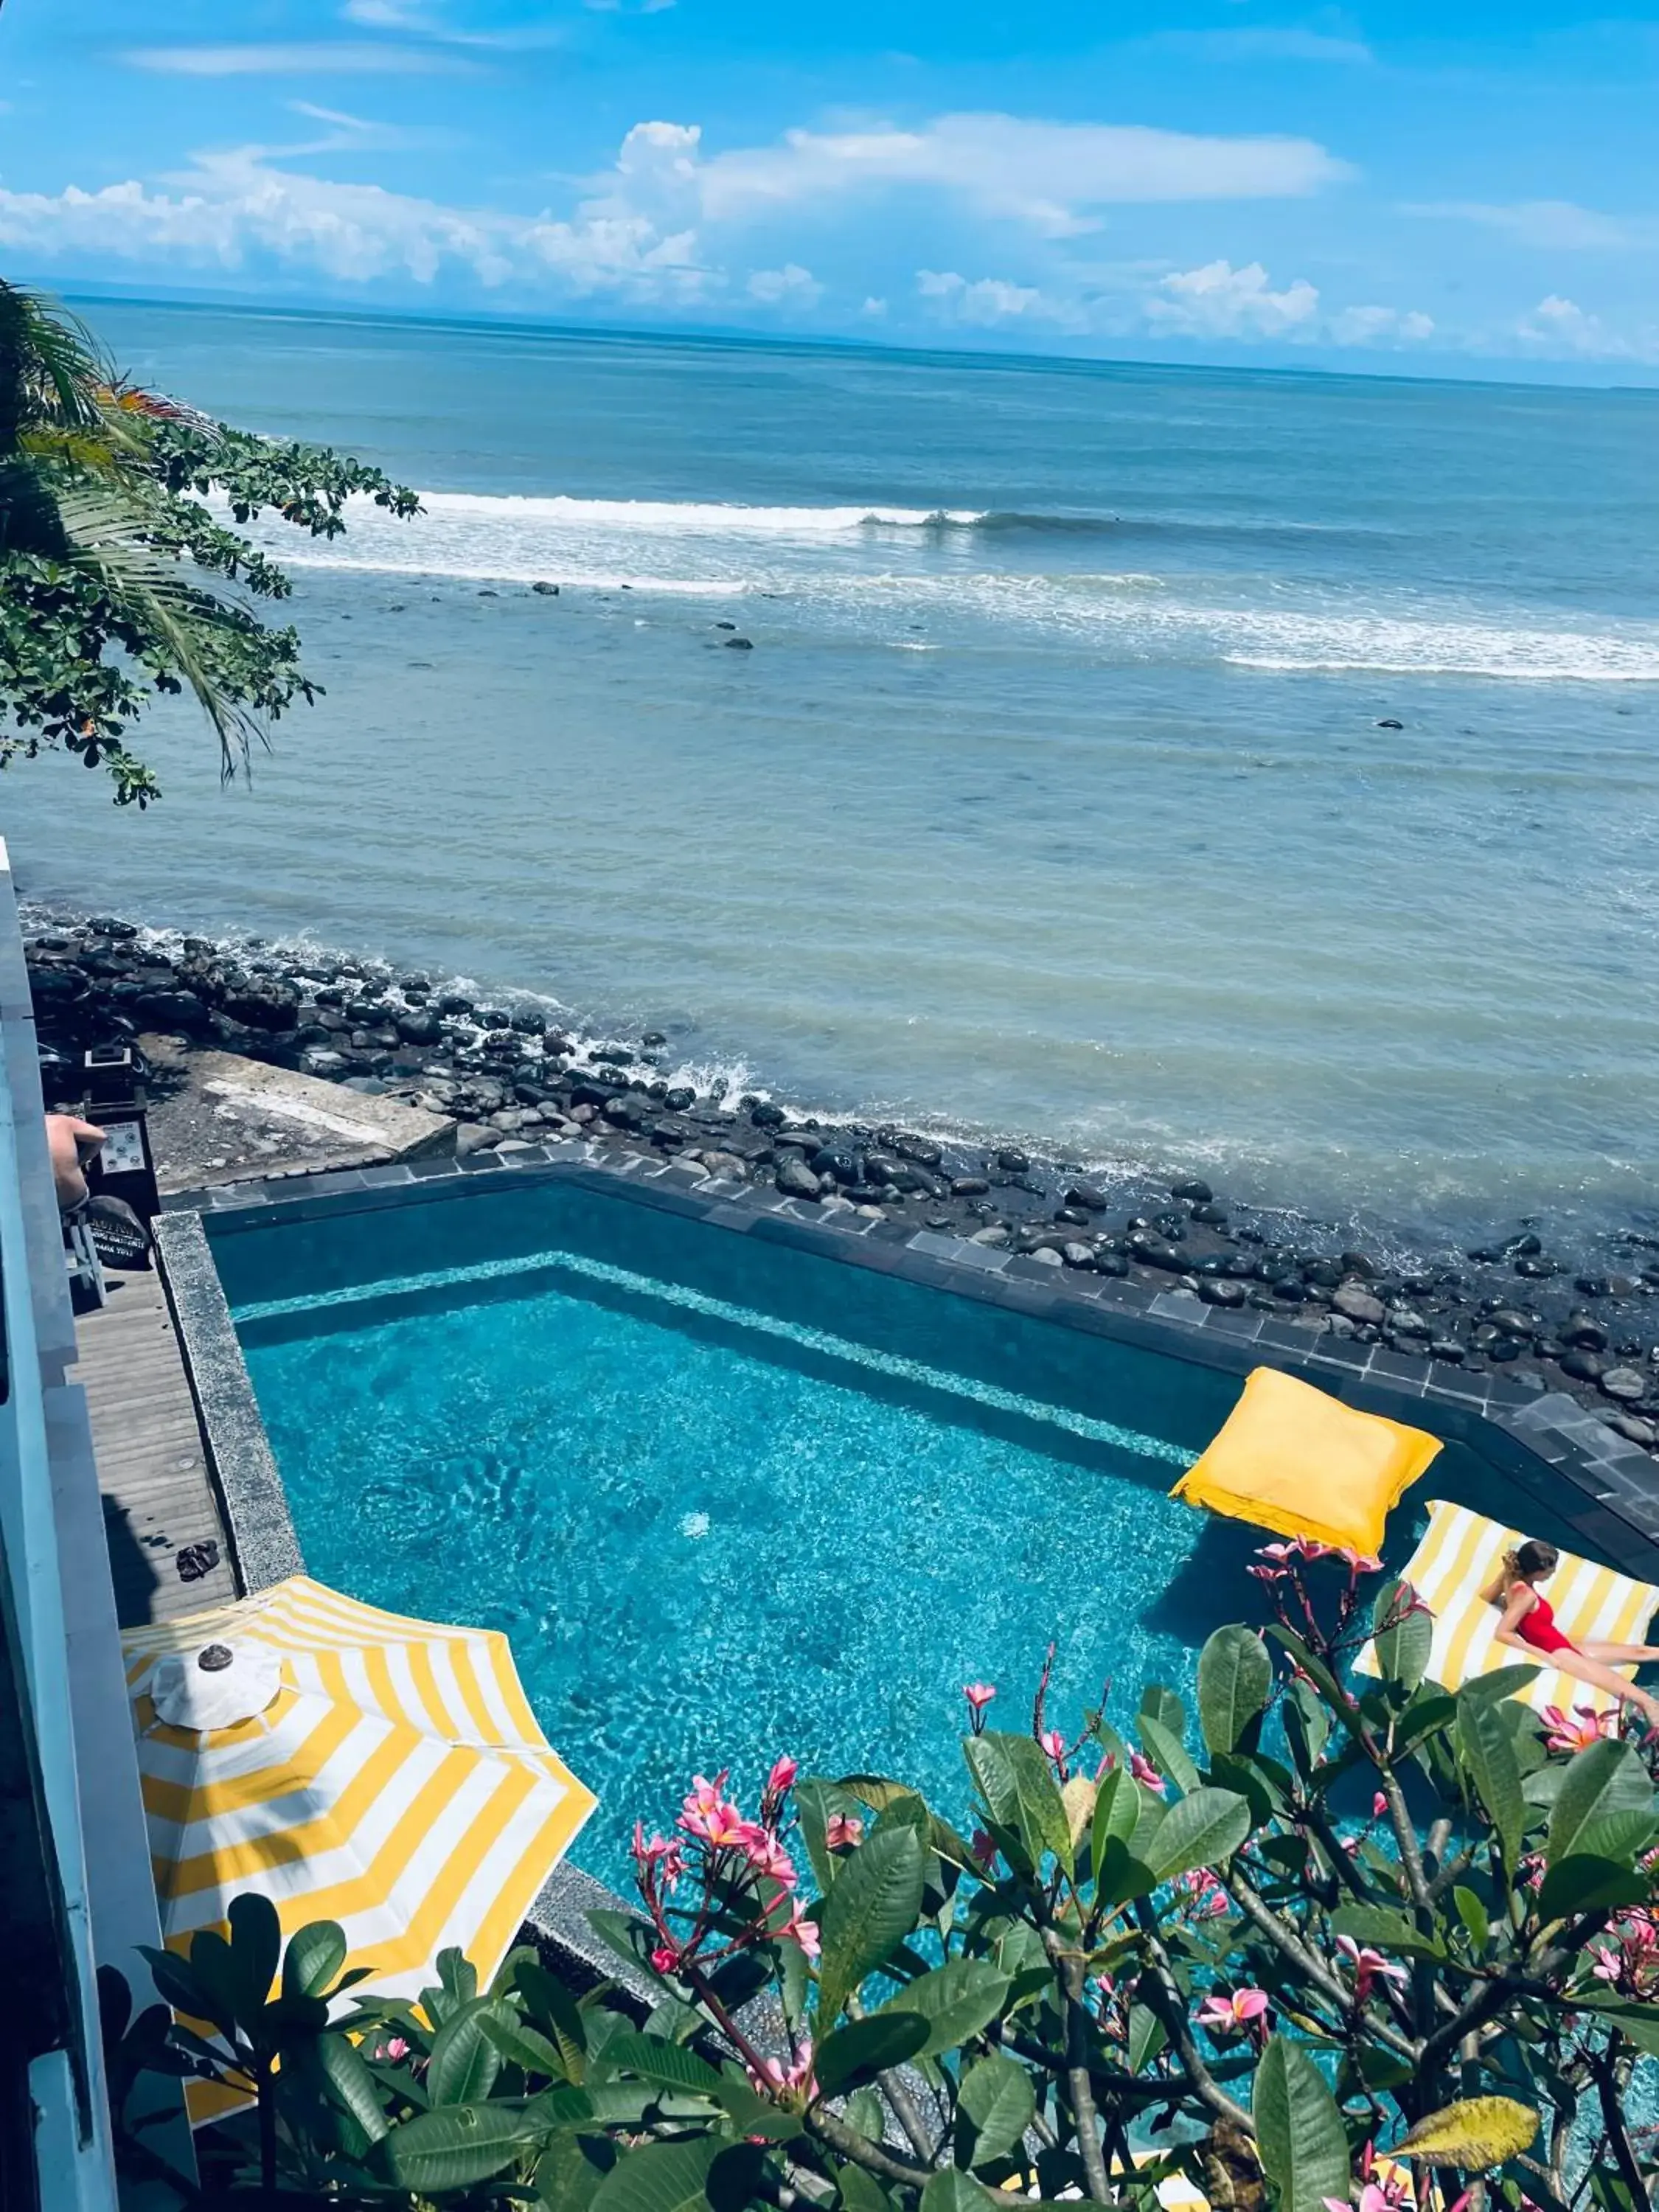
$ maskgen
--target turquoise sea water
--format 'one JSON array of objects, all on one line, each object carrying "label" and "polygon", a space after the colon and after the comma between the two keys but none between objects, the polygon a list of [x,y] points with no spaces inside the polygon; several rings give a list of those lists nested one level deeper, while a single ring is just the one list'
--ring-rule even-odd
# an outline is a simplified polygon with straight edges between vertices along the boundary
[{"label": "turquoise sea water", "polygon": [[1047,1138],[1087,1153],[1198,1165],[1238,1194],[1455,1238],[1534,1211],[1564,1245],[1651,1211],[1659,1091],[1650,1000],[1659,908],[1653,829],[1659,799],[1659,396],[835,350],[100,304],[96,319],[134,372],[265,431],[344,442],[422,489],[428,514],[408,526],[365,514],[336,544],[301,549],[292,610],[327,700],[283,726],[250,791],[220,793],[207,738],[183,709],[161,716],[151,744],[168,797],[147,819],[114,812],[94,778],[36,763],[0,785],[0,817],[26,885],[195,927],[247,926],[556,995],[576,1019],[665,1029],[687,1068],[775,1088],[811,1105]]}]

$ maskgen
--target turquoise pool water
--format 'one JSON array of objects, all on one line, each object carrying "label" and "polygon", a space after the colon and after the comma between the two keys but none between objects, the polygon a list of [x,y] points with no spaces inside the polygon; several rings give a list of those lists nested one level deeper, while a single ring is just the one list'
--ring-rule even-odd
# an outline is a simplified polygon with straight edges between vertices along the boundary
[{"label": "turquoise pool water", "polygon": [[626,1888],[633,1821],[667,1822],[690,1775],[729,1765],[745,1796],[779,1751],[821,1772],[880,1771],[917,1784],[959,1818],[968,1804],[957,1745],[966,1681],[998,1686],[997,1719],[1024,1726],[1048,1641],[1058,1644],[1051,1717],[1066,1728],[1109,1682],[1109,1710],[1127,1723],[1149,1681],[1189,1691],[1198,1646],[1221,1620],[1259,1617],[1244,1566],[1259,1535],[1170,1502],[1168,1486],[1224,1419],[1239,1387],[1231,1378],[1002,1310],[571,1188],[544,1186],[300,1220],[285,1206],[214,1227],[216,1252],[312,1573],[363,1599],[422,1617],[483,1622],[508,1633],[530,1698],[554,1743],[601,1798],[576,1856],[592,1874]]}]

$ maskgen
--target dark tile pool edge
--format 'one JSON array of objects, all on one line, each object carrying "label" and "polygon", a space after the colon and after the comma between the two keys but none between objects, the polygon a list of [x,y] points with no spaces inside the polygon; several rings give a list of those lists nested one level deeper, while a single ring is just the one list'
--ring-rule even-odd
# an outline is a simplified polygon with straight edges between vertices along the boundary
[{"label": "dark tile pool edge", "polygon": [[489,1154],[214,1187],[168,1197],[163,1222],[210,1215],[219,1235],[253,1222],[275,1206],[303,1218],[462,1197],[476,1188],[503,1188],[511,1178],[565,1182],[942,1290],[1240,1376],[1263,1364],[1316,1382],[1358,1407],[1418,1424],[1478,1450],[1521,1482],[1567,1484],[1574,1496],[1559,1509],[1584,1540],[1630,1571],[1659,1582],[1659,1467],[1565,1394],[1530,1392],[1498,1374],[1477,1374],[1326,1334],[1293,1321],[1209,1305],[1185,1289],[1164,1290],[1063,1269],[935,1232],[819,1208],[761,1188],[715,1179],[654,1156],[565,1141],[502,1158]]},{"label": "dark tile pool edge", "polygon": [[[173,1206],[154,1224],[161,1264],[224,1518],[239,1595],[251,1595],[307,1570],[284,1491],[198,1210]],[[525,1927],[581,1990],[610,1979],[621,1983],[644,2017],[657,2000],[653,1985],[594,1936],[587,1916],[593,1909],[629,1909],[623,1899],[568,1859],[555,1869],[526,1913]]]}]

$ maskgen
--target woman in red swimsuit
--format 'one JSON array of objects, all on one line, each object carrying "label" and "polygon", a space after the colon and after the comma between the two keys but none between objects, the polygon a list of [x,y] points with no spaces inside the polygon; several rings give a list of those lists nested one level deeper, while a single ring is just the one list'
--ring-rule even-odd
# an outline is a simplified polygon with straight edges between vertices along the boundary
[{"label": "woman in red swimsuit", "polygon": [[1487,1601],[1503,1608],[1503,1619],[1496,1632],[1497,1640],[1510,1648],[1542,1656],[1559,1671],[1636,1705],[1655,1728],[1659,1728],[1659,1699],[1613,1671],[1616,1667],[1659,1661],[1659,1647],[1589,1641],[1576,1645],[1557,1626],[1551,1604],[1534,1585],[1552,1575],[1559,1559],[1554,1546],[1530,1539],[1504,1555],[1502,1573],[1481,1593]]}]

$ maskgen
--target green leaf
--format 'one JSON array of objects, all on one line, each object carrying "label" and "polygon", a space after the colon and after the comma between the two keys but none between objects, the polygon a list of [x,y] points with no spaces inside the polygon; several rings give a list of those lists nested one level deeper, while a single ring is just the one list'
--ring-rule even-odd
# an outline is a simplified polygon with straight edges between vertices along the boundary
[{"label": "green leaf", "polygon": [[927,1856],[915,1829],[902,1825],[876,1831],[851,1856],[823,1904],[817,2017],[822,2029],[836,2020],[848,1998],[914,1928],[922,1898]]},{"label": "green leaf", "polygon": [[1161,2020],[1149,2007],[1137,2003],[1130,2005],[1127,2024],[1127,2063],[1131,2074],[1139,2075],[1162,2051],[1167,2044],[1167,2033]]},{"label": "green leaf", "polygon": [[1156,1713],[1144,1712],[1137,1718],[1137,1728],[1144,1752],[1158,1771],[1185,1793],[1199,1787],[1200,1773],[1180,1737]]},{"label": "green leaf", "polygon": [[1476,1788],[1498,1839],[1505,1869],[1512,1873],[1518,1859],[1526,1821],[1520,1765],[1508,1727],[1490,1701],[1459,1695],[1456,1743],[1461,1764]]},{"label": "green leaf", "polygon": [[607,2069],[635,2075],[647,2081],[690,2094],[718,2099],[724,2079],[714,2067],[686,2046],[631,2030],[624,2030],[611,2036],[605,2045],[604,2057]]},{"label": "green leaf", "polygon": [[1198,1717],[1205,1744],[1212,1754],[1234,1753],[1266,1708],[1272,1691],[1272,1663],[1258,1634],[1240,1624],[1221,1626],[1209,1638],[1200,1655],[1197,1674]]},{"label": "green leaf", "polygon": [[726,2145],[718,2137],[707,2136],[681,2142],[651,2143],[625,2152],[600,2185],[592,2201],[592,2212],[690,2212],[706,2204],[710,2169]]},{"label": "green leaf", "polygon": [[1126,1767],[1119,1765],[1108,1773],[1099,1787],[1092,1822],[1091,1835],[1092,1862],[1097,1881],[1102,1856],[1107,1841],[1115,1838],[1129,1847],[1140,1816],[1137,1784]]},{"label": "green leaf", "polygon": [[1469,1936],[1477,1956],[1484,1954],[1490,1942],[1490,1920],[1485,1905],[1476,1893],[1463,1885],[1456,1885],[1453,1891],[1453,1900],[1460,1919]]},{"label": "green leaf", "polygon": [[389,2124],[383,2109],[380,2087],[364,2059],[346,2035],[336,2033],[318,2037],[315,2048],[317,2061],[333,2094],[361,2129],[370,2143],[377,2142],[387,2133]]},{"label": "green leaf", "polygon": [[1035,2118],[1035,2100],[1030,2079],[1024,2068],[1000,2053],[981,2057],[964,2073],[958,2094],[956,2138],[958,2163],[969,2167],[982,2166],[1012,2151],[1021,2141]]},{"label": "green leaf", "polygon": [[1646,1843],[1655,1824],[1653,1785],[1635,1752],[1620,1741],[1603,1740],[1575,1754],[1569,1761],[1547,1824],[1546,1860],[1550,1866],[1570,1856],[1585,1856],[1625,1862]]},{"label": "green leaf", "polygon": [[481,2014],[491,2010],[498,2019],[510,2023],[514,2017],[509,2008],[499,1999],[477,1998],[461,2004],[445,2022],[434,2041],[424,2083],[433,2107],[471,2104],[487,2098],[500,2071],[502,2052],[484,2032]]},{"label": "green leaf", "polygon": [[836,2096],[870,2083],[888,2069],[918,2056],[929,2039],[929,2022],[918,2014],[885,2009],[861,2020],[851,2021],[829,2035],[816,2049],[813,2069],[820,2088],[826,2096]]},{"label": "green leaf", "polygon": [[827,1894],[844,1863],[840,1856],[829,1850],[826,1838],[828,1821],[834,1814],[861,1815],[860,1801],[843,1787],[819,1778],[803,1778],[795,1784],[794,1799],[800,1832],[820,1894]]},{"label": "green leaf", "polygon": [[1136,1719],[1149,1717],[1179,1741],[1184,1741],[1188,1720],[1186,1707],[1180,1695],[1167,1686],[1153,1683],[1144,1687]]},{"label": "green leaf", "polygon": [[1322,2212],[1328,2197],[1347,2202],[1350,2192],[1350,2151],[1341,2113],[1322,2074],[1304,2050],[1277,2034],[1269,2039],[1258,2067],[1253,2096],[1253,2115],[1263,2169],[1278,2192],[1279,2212]]},{"label": "green leaf", "polygon": [[528,2113],[507,2105],[474,2104],[426,2112],[390,2129],[378,2145],[378,2158],[392,2183],[425,2196],[466,2188],[495,2176],[541,2139],[544,2131]]},{"label": "green leaf", "polygon": [[1031,1737],[993,1730],[965,1740],[964,1756],[994,1822],[1020,1836],[1033,1868],[1040,1867],[1045,1852],[1053,1852],[1068,1870],[1073,1863],[1066,1814],[1050,1761]]},{"label": "green leaf", "polygon": [[1659,2008],[1650,2000],[1619,2000],[1611,1998],[1595,2003],[1594,2013],[1614,2025],[1640,2049],[1650,2055],[1659,2056]]},{"label": "green leaf", "polygon": [[1437,1936],[1424,1934],[1405,1913],[1388,1907],[1345,1904],[1331,1915],[1331,1927],[1334,1933],[1347,1936],[1361,1946],[1369,1946],[1386,1954],[1397,1953],[1412,1957],[1443,1960],[1449,1955]]},{"label": "green leaf", "polygon": [[520,2067],[527,2075],[544,2076],[555,2081],[568,2079],[560,2049],[550,2040],[510,2010],[496,2010],[493,2007],[478,2014],[479,2027],[485,2037],[508,2062]]},{"label": "green leaf", "polygon": [[1199,1786],[1170,1808],[1152,1839],[1146,1862],[1158,1883],[1166,1882],[1200,1866],[1210,1866],[1230,1856],[1248,1838],[1252,1821],[1248,1800],[1226,1790]]},{"label": "green leaf", "polygon": [[282,1986],[284,1996],[316,1996],[330,1987],[344,1965],[349,1949],[343,1929],[333,1921],[321,1921],[303,1926],[289,1942],[283,1961]]},{"label": "green leaf", "polygon": [[576,1998],[560,1979],[538,1961],[522,1963],[515,1974],[516,1984],[534,2022],[547,2034],[557,2048],[567,2079],[577,2084],[584,2079],[587,2042],[586,2021]]},{"label": "green leaf", "polygon": [[[890,2212],[891,2201],[873,2177],[857,2166],[848,2163],[836,2167],[836,2179],[843,2212]],[[981,2208],[979,2212],[988,2212],[988,2208]]]},{"label": "green leaf", "polygon": [[1425,1677],[1431,1654],[1433,1619],[1421,1609],[1407,1613],[1389,1625],[1397,1609],[1410,1603],[1414,1595],[1410,1584],[1395,1577],[1386,1582],[1376,1595],[1372,1612],[1373,1650],[1383,1678],[1401,1683],[1407,1692],[1415,1692]]},{"label": "green leaf", "polygon": [[1522,1662],[1484,1672],[1465,1682],[1459,1694],[1463,1697],[1496,1701],[1516,1696],[1538,1679],[1542,1669],[1535,1664]]},{"label": "green leaf", "polygon": [[249,1891],[232,1899],[228,1909],[231,1954],[238,1981],[244,1994],[241,2007],[245,2017],[251,2018],[268,2002],[276,1978],[283,1943],[280,1922],[274,1905],[265,1896]]},{"label": "green leaf", "polygon": [[1537,1911],[1540,1919],[1547,1923],[1579,1911],[1645,1904],[1651,1894],[1651,1878],[1624,1864],[1588,1855],[1573,1854],[1549,1867],[1537,1897]]},{"label": "green leaf", "polygon": [[976,1959],[956,1959],[912,1980],[872,2018],[896,2012],[921,2015],[928,2024],[928,2037],[915,2056],[931,2058],[969,2039],[997,2015],[1007,1998],[1009,1979],[988,1961]]},{"label": "green leaf", "polygon": [[932,2174],[920,2198],[920,2212],[994,2212],[1002,2197],[988,2191],[959,2168],[949,2166]]}]

